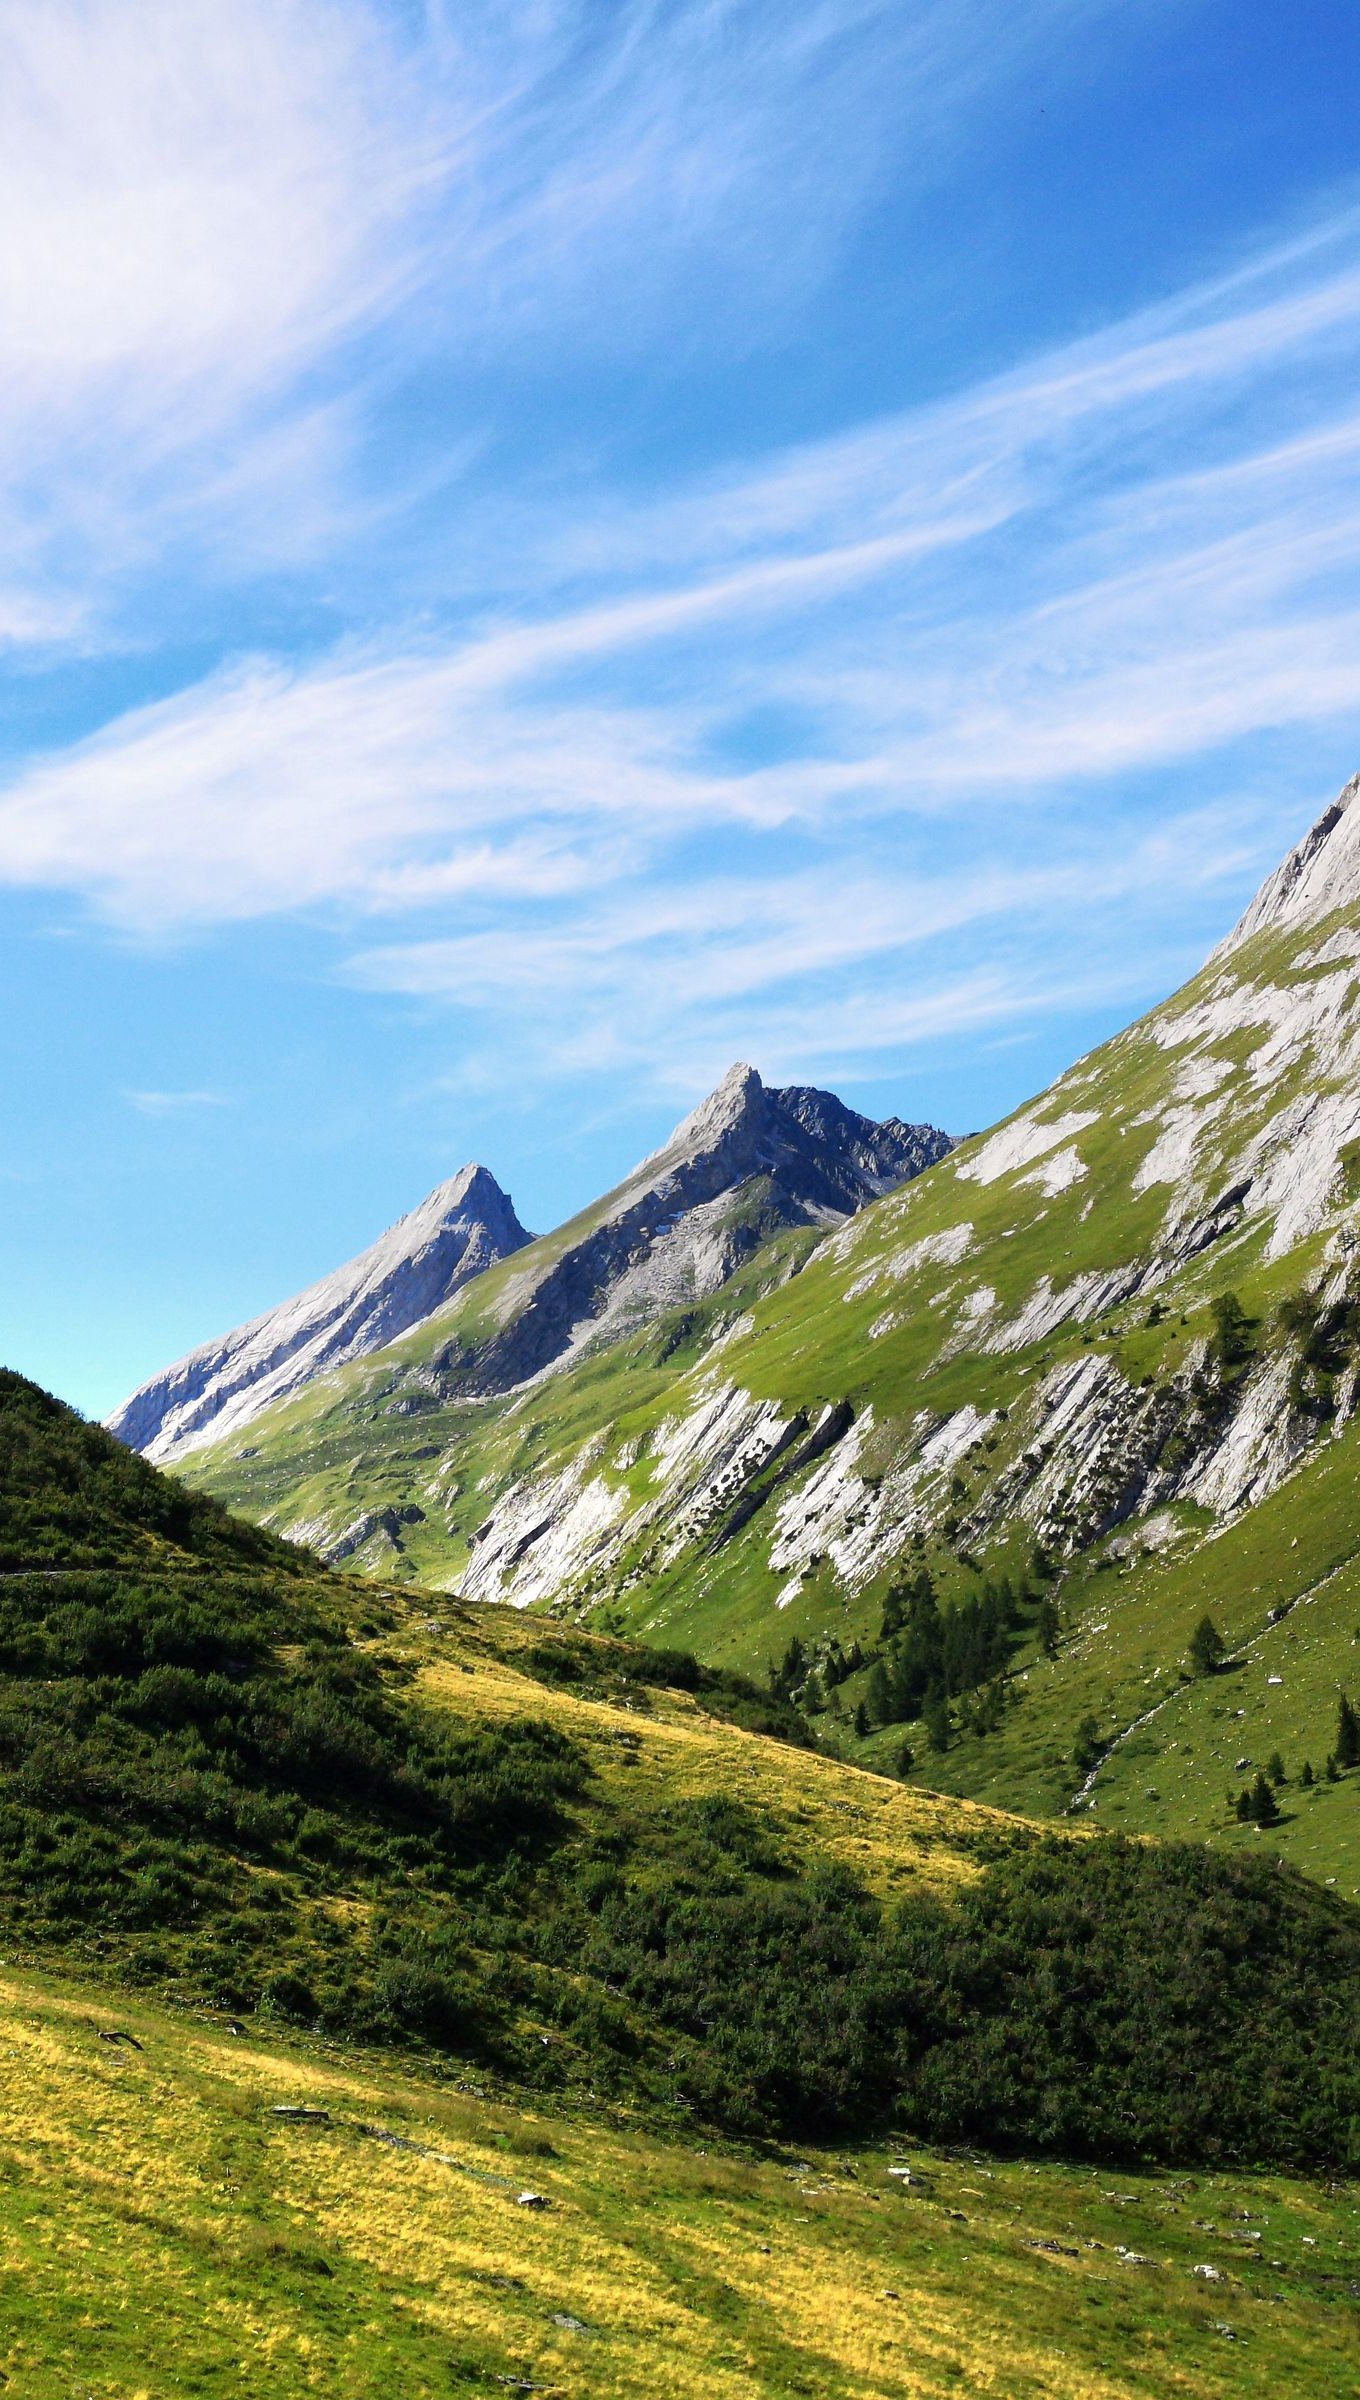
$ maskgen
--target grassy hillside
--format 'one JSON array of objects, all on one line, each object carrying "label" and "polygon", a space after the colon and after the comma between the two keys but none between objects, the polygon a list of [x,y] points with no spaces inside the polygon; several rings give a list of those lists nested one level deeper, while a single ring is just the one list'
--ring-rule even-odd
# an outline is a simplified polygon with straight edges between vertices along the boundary
[{"label": "grassy hillside", "polygon": [[[38,1958],[64,1957],[192,2003],[466,2060],[534,2089],[610,2092],[665,2119],[796,2138],[864,2137],[890,2127],[1091,2156],[1341,2163],[1360,2154],[1360,1916],[1272,1866],[1079,1838],[1045,1841],[1018,1819],[890,1787],[748,1728],[779,1709],[686,1658],[454,1606],[445,1618],[333,1576],[209,1569],[185,1551],[186,1565],[13,1573],[0,1586],[0,1898],[13,1935]],[[94,1524],[113,1446],[13,1377],[0,1390],[29,1525],[82,1508]],[[173,1503],[155,1480],[141,1514],[158,1520]],[[135,1552],[141,1527],[129,1502],[118,1537]],[[230,1557],[232,1530],[213,1515],[214,1538]]]},{"label": "grassy hillside", "polygon": [[[997,1733],[959,1732],[946,1756],[930,1751],[923,1726],[890,1727],[856,1741],[847,1718],[869,1675],[851,1677],[836,1695],[841,1714],[818,1727],[864,1764],[887,1763],[907,1738],[916,1742],[921,1769],[936,1785],[1037,1815],[1062,1813],[1087,1777],[1076,1761],[1082,1724],[1093,1719],[1098,1750],[1089,1802],[1102,1824],[1253,1852],[1263,1845],[1354,1897],[1360,1894],[1360,1774],[1348,1769],[1329,1781],[1324,1768],[1336,1741],[1339,1695],[1347,1690],[1360,1702],[1360,1526],[1355,1509],[1360,1433],[1349,1427],[1265,1501],[1207,1542],[1173,1527],[1164,1550],[1122,1552],[1117,1536],[1067,1567],[1051,1580],[1062,1629],[1055,1657],[1044,1658],[1032,1636],[1016,1644],[1008,1710]],[[1278,1754],[1287,1772],[1277,1794],[1281,1816],[1265,1836],[1233,1815],[1235,1796]],[[1186,1652],[1206,1610],[1224,1637],[1228,1657],[1217,1673],[1196,1674]]]},{"label": "grassy hillside", "polygon": [[[1354,2392],[1354,2295],[1360,2275],[1360,2213],[1353,2188],[1224,2175],[1154,2176],[883,2148],[754,2153],[729,2144],[670,2141],[618,2117],[442,2081],[379,2054],[340,2053],[275,2026],[232,2037],[221,2019],[154,2008],[8,1968],[0,1978],[0,2251],[7,2275],[0,2372],[20,2400],[266,2390],[280,2400],[324,2390],[345,2400],[534,2388],[595,2400],[748,2400],[799,2392],[824,2400],[937,2400],[964,2391],[1018,2400],[1123,2400],[1174,2393],[1188,2400],[1341,2400]],[[281,2107],[325,2112],[308,2123],[274,2114]],[[536,2212],[516,2205],[525,2188],[549,2202]]]}]

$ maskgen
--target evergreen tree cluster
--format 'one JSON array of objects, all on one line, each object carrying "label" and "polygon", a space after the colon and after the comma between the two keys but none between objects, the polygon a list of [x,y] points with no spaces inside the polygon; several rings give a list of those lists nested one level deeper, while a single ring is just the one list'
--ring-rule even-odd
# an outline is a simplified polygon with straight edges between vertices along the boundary
[{"label": "evergreen tree cluster", "polygon": [[774,1699],[817,1712],[825,1703],[827,1696],[865,1664],[860,1642],[854,1640],[847,1651],[834,1636],[811,1647],[796,1635],[791,1638],[780,1661],[770,1669],[769,1690]]},{"label": "evergreen tree cluster", "polygon": [[1271,1776],[1265,1771],[1258,1770],[1253,1783],[1242,1790],[1235,1805],[1236,1818],[1242,1823],[1253,1823],[1264,1829],[1280,1823],[1281,1814]]},{"label": "evergreen tree cluster", "polygon": [[[1242,1788],[1233,1804],[1237,1821],[1267,1827],[1282,1821],[1276,1794],[1289,1780],[1284,1758],[1277,1748],[1251,1785]],[[1324,1779],[1336,1783],[1341,1773],[1360,1766],[1360,1712],[1345,1692],[1338,1693],[1336,1744],[1325,1760]],[[1313,1789],[1317,1780],[1311,1760],[1304,1759],[1298,1777],[1300,1789]]]},{"label": "evergreen tree cluster", "polygon": [[941,1605],[928,1570],[922,1566],[910,1580],[894,1584],[887,1597],[881,1631],[882,1651],[869,1676],[865,1703],[870,1722],[878,1727],[924,1717],[929,1730],[941,1721],[952,1700],[978,1695],[968,1715],[976,1731],[992,1730],[1005,1707],[1000,1680],[1008,1668],[1031,1595],[1017,1595],[1009,1580],[985,1584],[979,1594]]},{"label": "evergreen tree cluster", "polygon": [[1276,1323],[1281,1334],[1296,1345],[1288,1386],[1289,1405],[1298,1412],[1326,1419],[1335,1408],[1335,1381],[1360,1349],[1360,1300],[1348,1295],[1325,1305],[1306,1288],[1284,1299],[1277,1312]]}]

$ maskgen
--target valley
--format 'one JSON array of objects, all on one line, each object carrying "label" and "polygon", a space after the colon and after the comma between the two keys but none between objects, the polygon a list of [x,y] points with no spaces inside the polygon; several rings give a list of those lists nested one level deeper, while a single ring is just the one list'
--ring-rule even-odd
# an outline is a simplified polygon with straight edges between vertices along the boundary
[{"label": "valley", "polygon": [[[151,2390],[173,2336],[184,2390],[268,2374],[272,2389],[536,2389],[581,2394],[1057,2395],[1060,2400],[1353,2388],[1360,1951],[1360,1577],[1360,1280],[1353,1153],[1360,1145],[1360,787],[1350,787],[1195,981],[999,1128],[961,1143],[738,1070],[621,1187],[553,1235],[532,1240],[484,1169],[466,1170],[346,1269],[154,1379],[113,1422],[146,1457],[14,1375],[0,1376],[0,2009],[6,2156],[0,2230],[24,2297],[0,2371],[36,2398]],[[115,2242],[125,2263],[112,2307],[87,2262]]]},{"label": "valley", "polygon": [[[519,1259],[490,1268],[419,1328],[261,1411],[246,1442],[206,1442],[183,1459],[186,1475],[256,1520],[319,1546],[352,1570],[546,1611],[563,1620],[680,1647],[763,1680],[797,1641],[805,1668],[794,1695],[826,1748],[894,1772],[906,1749],[918,1782],[1061,1819],[1090,1768],[1098,1821],[1251,1847],[1233,1812],[1238,1791],[1278,1753],[1290,1780],[1278,1832],[1283,1853],[1354,1894],[1360,1882],[1350,1783],[1325,1780],[1339,1695],[1360,1684],[1351,1504],[1360,1349],[1360,1285],[1351,1154],[1360,1138],[1360,816],[1353,784],[1267,884],[1233,935],[1182,992],[1071,1069],[1046,1095],[833,1225],[766,1226],[708,1287],[590,1320],[589,1338],[501,1393],[475,1364],[516,1320]],[[979,1687],[951,1694],[941,1743],[914,1708],[877,1722],[868,1702],[886,1594],[924,1572],[946,1610],[1006,1584],[1021,1596],[979,1734]],[[1222,1674],[1189,1676],[1185,1649],[1207,1610],[1231,1653]],[[676,1135],[672,1156],[694,1148],[693,1127],[744,1123],[745,1087],[732,1085]],[[1055,1620],[1047,1649],[1034,1633],[1041,1596]]]}]

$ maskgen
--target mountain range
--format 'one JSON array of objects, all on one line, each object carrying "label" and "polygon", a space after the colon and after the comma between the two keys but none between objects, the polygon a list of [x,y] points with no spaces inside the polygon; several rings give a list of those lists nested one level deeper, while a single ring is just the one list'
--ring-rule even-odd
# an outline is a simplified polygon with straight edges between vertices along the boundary
[{"label": "mountain range", "polygon": [[[1351,790],[1282,867],[1196,981],[994,1132],[959,1145],[736,1070],[652,1160],[559,1234],[532,1242],[490,1176],[468,1168],[349,1267],[148,1386],[139,1425],[183,1470],[172,1476],[15,1374],[0,1372],[0,1892],[15,2159],[0,2224],[26,2279],[8,2365],[29,2381],[59,2355],[91,2389],[247,2376],[289,2392],[474,2384],[631,2394],[652,2388],[663,2343],[676,2391],[938,2392],[1018,2374],[1068,2399],[1109,2388],[1113,2324],[1137,2366],[1226,2400],[1247,2365],[1271,2389],[1351,2389],[1338,2303],[1356,2264],[1344,2181],[1357,2162],[1356,1645],[1360,1324],[1360,809]],[[1194,1834],[1191,1841],[1093,1840],[1098,1826]],[[98,2275],[114,2255],[127,2308],[109,2316]]]},{"label": "mountain range", "polygon": [[[162,1464],[232,1436],[273,1403],[412,1331],[434,1340],[445,1387],[503,1392],[686,1301],[709,1298],[775,1232],[796,1227],[825,1230],[948,1153],[952,1139],[931,1126],[869,1121],[828,1093],[806,1088],[769,1090],[751,1067],[740,1065],[616,1190],[548,1238],[535,1242],[518,1221],[512,1203],[484,1166],[468,1165],[348,1264],[262,1316],[195,1350],[142,1386],[107,1421],[119,1438]],[[474,1337],[446,1316],[449,1302],[488,1267],[525,1251]]]},{"label": "mountain range", "polygon": [[[1357,1578],[1348,1512],[1360,1343],[1360,780],[1328,808],[1193,981],[991,1132],[937,1153],[906,1181],[908,1131],[855,1163],[880,1191],[829,1190],[796,1136],[798,1196],[770,1155],[769,1113],[821,1151],[843,1122],[808,1094],[769,1095],[741,1070],[618,1192],[559,1234],[496,1263],[420,1324],[260,1412],[245,1444],[225,1432],[185,1458],[186,1473],[253,1517],[366,1569],[664,1638],[755,1672],[796,1643],[803,1691],[830,1741],[878,1760],[906,1736],[924,1752],[920,1718],[867,1706],[872,1661],[890,1588],[925,1573],[940,1605],[963,1608],[999,1582],[1047,1592],[1061,1632],[1044,1646],[1027,1618],[1010,1643],[1002,1703],[955,1692],[941,1748],[919,1764],[935,1784],[1050,1813],[1082,1800],[1138,1827],[1215,1831],[1232,1779],[1274,1752],[1321,1767],[1336,1683],[1349,1676]],[[1249,1662],[1234,1699],[1182,1676],[1191,1619],[1208,1607]],[[1335,1851],[1325,1793],[1290,1836],[1313,1863]],[[728,1146],[751,1170],[715,1189]]]}]

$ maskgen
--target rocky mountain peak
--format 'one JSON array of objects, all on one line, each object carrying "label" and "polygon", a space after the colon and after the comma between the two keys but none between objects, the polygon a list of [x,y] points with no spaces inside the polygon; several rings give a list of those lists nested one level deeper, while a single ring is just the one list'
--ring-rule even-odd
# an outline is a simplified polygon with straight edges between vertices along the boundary
[{"label": "rocky mountain peak", "polygon": [[502,1298],[499,1329],[471,1351],[450,1349],[448,1368],[478,1393],[513,1389],[589,1348],[617,1339],[669,1309],[701,1302],[717,1290],[774,1235],[798,1227],[834,1227],[881,1194],[948,1154],[955,1144],[934,1127],[875,1122],[847,1108],[834,1094],[801,1087],[773,1089],[750,1064],[737,1063],[656,1152],[574,1225],[527,1255]]},{"label": "rocky mountain peak", "polygon": [[623,1189],[630,1193],[639,1180],[682,1162],[717,1154],[733,1179],[767,1173],[820,1216],[843,1217],[949,1152],[953,1138],[928,1125],[910,1125],[895,1117],[879,1122],[853,1111],[833,1093],[812,1087],[770,1087],[751,1065],[739,1062],[730,1068],[712,1092],[677,1127],[662,1147],[642,1162]]},{"label": "rocky mountain peak", "polygon": [[474,1276],[531,1242],[508,1196],[484,1166],[471,1162],[437,1187],[360,1255],[280,1306],[192,1352],[141,1387],[108,1420],[110,1431],[157,1461],[169,1461],[245,1424],[273,1401],[288,1395],[323,1371],[381,1347],[430,1315]]},{"label": "rocky mountain peak", "polygon": [[716,1087],[677,1126],[661,1147],[640,1162],[635,1174],[642,1175],[674,1155],[693,1155],[711,1148],[759,1110],[766,1089],[756,1068],[737,1062],[727,1072]]},{"label": "rocky mountain peak", "polygon": [[1356,774],[1317,819],[1309,831],[1270,874],[1220,949],[1220,956],[1266,928],[1303,925],[1321,920],[1342,907],[1360,903],[1360,775]]}]

